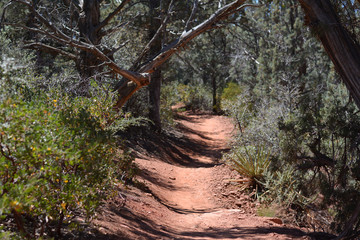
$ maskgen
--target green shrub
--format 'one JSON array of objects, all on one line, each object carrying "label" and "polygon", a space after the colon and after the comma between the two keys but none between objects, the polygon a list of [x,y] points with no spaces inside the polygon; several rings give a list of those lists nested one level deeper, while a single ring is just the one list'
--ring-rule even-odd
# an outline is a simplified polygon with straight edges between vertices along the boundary
[{"label": "green shrub", "polygon": [[174,124],[174,120],[173,111],[171,107],[177,103],[181,101],[177,89],[178,85],[176,82],[172,82],[162,86],[161,91],[161,109],[160,107],[161,120],[164,127],[171,126],[175,125]]},{"label": "green shrub", "polygon": [[26,88],[19,86],[13,88],[9,79],[3,76],[1,80],[0,101],[0,196],[0,216],[4,230],[14,231],[11,224],[5,224],[13,221],[17,222],[17,233],[28,238],[59,236],[63,227],[71,223],[76,223],[75,218],[79,216],[85,216],[86,220],[91,220],[102,200],[114,189],[121,185],[121,180],[131,178],[134,173],[133,169],[132,158],[117,147],[114,132],[121,127],[121,114],[113,113],[109,105],[102,97],[84,98],[74,98],[67,95],[52,94],[33,94],[31,98],[24,97]]},{"label": "green shrub", "polygon": [[268,151],[262,146],[255,147],[233,148],[230,153],[224,155],[223,158],[229,166],[238,172],[249,181],[247,181],[248,186],[254,188],[258,189],[259,186],[263,185],[264,175],[268,169],[270,164],[270,151]]},{"label": "green shrub", "polygon": [[278,204],[287,207],[293,206],[295,205],[303,209],[315,199],[306,198],[300,189],[300,181],[299,173],[291,166],[287,165],[278,170],[274,172],[268,171],[265,175],[264,188],[266,191],[262,194],[260,199],[265,202],[269,202]]},{"label": "green shrub", "polygon": [[[227,115],[232,118],[236,126],[239,130],[241,134],[244,130],[250,124],[252,119],[255,115],[254,104],[251,98],[247,89],[242,89],[237,85],[232,88],[229,83],[229,87],[224,90],[222,97],[221,104],[221,108],[225,113]],[[225,90],[228,89],[228,91]]]},{"label": "green shrub", "polygon": [[190,85],[179,84],[178,87],[178,93],[180,97],[180,101],[184,103],[185,104],[187,109],[194,110],[199,110],[212,111],[212,96],[210,91],[203,85],[202,84]]},{"label": "green shrub", "polygon": [[232,101],[236,100],[236,99],[243,91],[241,87],[241,86],[236,83],[232,82],[229,82],[225,88],[224,88],[222,93],[221,96],[221,101],[223,101],[227,100]]}]

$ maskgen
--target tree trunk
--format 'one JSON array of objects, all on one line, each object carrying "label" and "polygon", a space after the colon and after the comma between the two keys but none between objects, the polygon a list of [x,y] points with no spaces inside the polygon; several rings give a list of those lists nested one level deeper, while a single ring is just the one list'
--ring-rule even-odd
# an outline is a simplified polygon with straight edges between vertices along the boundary
[{"label": "tree trunk", "polygon": [[217,88],[216,77],[214,76],[211,77],[212,85],[212,96],[213,100],[212,105],[213,113],[218,113],[217,98]]},{"label": "tree trunk", "polygon": [[153,73],[151,77],[151,81],[148,88],[149,94],[149,118],[154,124],[154,129],[157,131],[161,131],[161,127],[160,106],[161,85],[161,70],[159,69]]},{"label": "tree trunk", "polygon": [[336,13],[330,0],[299,0],[306,16],[306,23],[316,35],[318,37],[332,61],[355,102],[360,109],[360,47],[351,37],[351,36],[341,23]]},{"label": "tree trunk", "polygon": [[[150,84],[148,88],[149,98],[149,119],[154,123],[154,127],[156,131],[161,131],[160,103],[161,85],[162,74],[160,69],[156,68],[154,72],[151,75],[151,80]],[[151,40],[161,25],[160,10],[160,0],[150,0],[149,4],[150,6],[150,15],[151,21],[150,19],[149,34],[149,40]],[[162,38],[160,34],[154,42],[149,52],[150,57],[160,52],[162,48]]]},{"label": "tree trunk", "polygon": [[[79,18],[79,28],[81,40],[85,42],[90,42],[96,46],[98,46],[101,42],[101,37],[95,29],[96,29],[100,22],[100,0],[84,0],[81,12]],[[76,65],[81,78],[80,81],[79,88],[80,94],[86,96],[89,94],[90,80],[91,77],[94,76],[98,69],[97,65],[98,66],[101,62],[95,55],[85,50],[80,50],[80,57]]]}]

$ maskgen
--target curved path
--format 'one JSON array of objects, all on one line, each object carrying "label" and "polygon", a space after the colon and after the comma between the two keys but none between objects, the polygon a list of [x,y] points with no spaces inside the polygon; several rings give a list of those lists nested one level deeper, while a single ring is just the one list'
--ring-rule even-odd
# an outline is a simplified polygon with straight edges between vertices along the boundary
[{"label": "curved path", "polygon": [[141,156],[135,160],[142,171],[138,181],[148,194],[134,188],[126,190],[122,195],[126,197],[125,207],[113,203],[108,205],[103,214],[96,222],[99,226],[98,239],[250,239],[310,239],[303,231],[275,223],[271,219],[244,213],[241,208],[229,209],[224,206],[214,193],[214,182],[219,180],[219,161],[221,154],[227,147],[227,142],[233,130],[233,126],[227,117],[208,115],[198,115],[187,113],[182,113],[178,116],[177,123],[182,135],[174,135],[165,139],[158,136],[151,136],[152,141],[144,140],[143,145],[148,151],[147,156]]}]

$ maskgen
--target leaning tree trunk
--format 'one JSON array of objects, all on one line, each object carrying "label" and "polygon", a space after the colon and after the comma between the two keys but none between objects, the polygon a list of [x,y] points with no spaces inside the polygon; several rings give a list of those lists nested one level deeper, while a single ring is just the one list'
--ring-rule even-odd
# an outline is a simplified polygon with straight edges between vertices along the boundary
[{"label": "leaning tree trunk", "polygon": [[352,38],[348,32],[341,23],[336,13],[330,0],[299,0],[306,15],[306,23],[316,35],[322,43],[327,53],[331,59],[337,71],[340,75],[356,104],[360,109],[360,46]]},{"label": "leaning tree trunk", "polygon": [[[81,12],[79,18],[79,28],[81,40],[85,42],[90,42],[97,47],[100,43],[102,38],[96,30],[95,30],[100,23],[100,0],[84,0]],[[81,78],[79,86],[80,94],[83,95],[89,95],[90,79],[95,74],[98,69],[98,65],[102,62],[94,54],[90,52],[85,50],[80,50],[80,57],[77,62],[76,66]]]},{"label": "leaning tree trunk", "polygon": [[[360,47],[341,23],[336,13],[330,0],[299,0],[306,15],[306,22],[317,36],[321,42],[332,61],[355,102],[360,109]],[[360,215],[360,204],[358,204],[350,220],[347,222],[343,231],[336,239],[342,239],[349,234]]]},{"label": "leaning tree trunk", "polygon": [[[154,123],[154,127],[156,131],[161,131],[160,105],[161,83],[162,76],[160,68],[156,68],[154,72],[151,75],[151,81],[148,88],[149,98],[149,119]],[[150,10],[150,16],[149,37],[150,41],[154,36],[161,25],[160,12],[160,0],[149,0]],[[151,56],[155,55],[161,51],[162,47],[162,38],[160,34],[156,39],[150,49],[149,54]]]}]

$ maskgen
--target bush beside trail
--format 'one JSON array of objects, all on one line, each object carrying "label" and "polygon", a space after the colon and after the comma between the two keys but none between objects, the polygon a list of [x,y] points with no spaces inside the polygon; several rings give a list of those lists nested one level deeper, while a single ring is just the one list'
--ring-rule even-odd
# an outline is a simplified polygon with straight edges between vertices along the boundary
[{"label": "bush beside trail", "polygon": [[104,94],[94,94],[94,97],[76,97],[55,92],[48,92],[38,93],[35,88],[31,88],[25,84],[21,84],[3,72],[1,76],[0,99],[0,196],[0,235],[2,239],[16,239],[25,238],[29,239],[55,237],[61,236],[65,227],[68,231],[81,229],[79,219],[90,221],[103,200],[115,193],[125,180],[133,177],[134,171],[133,158],[118,147],[118,139],[114,133],[118,130],[130,125],[132,120],[117,113],[111,111],[111,100],[106,100]]}]

